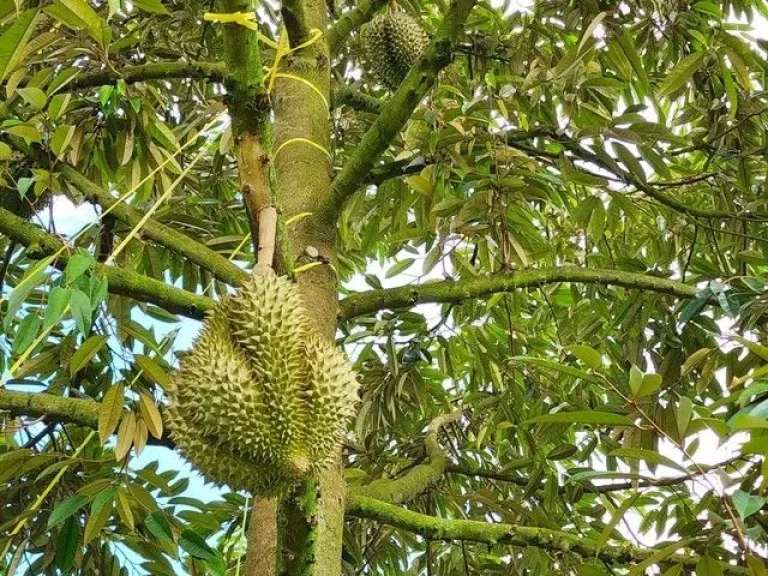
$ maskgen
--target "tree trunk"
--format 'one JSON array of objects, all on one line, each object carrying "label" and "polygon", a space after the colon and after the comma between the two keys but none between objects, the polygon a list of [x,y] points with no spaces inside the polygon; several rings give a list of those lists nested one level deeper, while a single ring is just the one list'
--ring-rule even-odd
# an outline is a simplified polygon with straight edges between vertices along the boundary
[{"label": "tree trunk", "polygon": [[[264,196],[265,178],[261,167],[270,163],[274,176],[269,197],[278,208],[282,223],[296,215],[314,211],[329,192],[331,178],[329,90],[330,86],[329,56],[325,38],[321,37],[305,47],[284,57],[280,62],[273,89],[269,96],[274,114],[273,142],[268,142],[269,127],[261,127],[261,133],[250,132],[248,127],[261,124],[242,120],[235,129],[241,178],[251,219],[266,201]],[[338,576],[341,568],[341,547],[345,502],[345,488],[339,455],[336,464],[316,481],[307,481],[280,504],[276,514],[271,501],[256,499],[248,537],[247,576],[272,576],[276,573],[321,576]],[[319,222],[305,216],[283,231],[277,271],[282,274],[297,265],[312,263],[307,250],[314,256],[319,253],[318,264],[301,272],[296,279],[314,326],[322,337],[333,339],[336,331],[337,305],[336,279],[330,264],[335,257],[335,227],[333,222]],[[312,39],[312,30],[326,30],[325,4],[323,0],[285,0],[283,4],[283,15],[292,48]],[[237,115],[238,109],[230,105],[230,111]]]}]

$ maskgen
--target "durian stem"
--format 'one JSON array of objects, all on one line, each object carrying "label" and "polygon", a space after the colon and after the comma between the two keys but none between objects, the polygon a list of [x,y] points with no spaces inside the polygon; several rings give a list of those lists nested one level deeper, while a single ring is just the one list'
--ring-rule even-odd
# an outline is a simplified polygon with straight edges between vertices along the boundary
[{"label": "durian stem", "polygon": [[274,261],[278,214],[274,206],[270,205],[261,209],[258,214],[258,232],[259,236],[258,245],[258,252],[256,268],[256,273],[264,273],[272,270]]},{"label": "durian stem", "polygon": [[277,525],[276,521],[279,499],[254,497],[252,510],[249,522],[248,543],[246,558],[246,571],[245,576],[276,576],[277,540]]}]

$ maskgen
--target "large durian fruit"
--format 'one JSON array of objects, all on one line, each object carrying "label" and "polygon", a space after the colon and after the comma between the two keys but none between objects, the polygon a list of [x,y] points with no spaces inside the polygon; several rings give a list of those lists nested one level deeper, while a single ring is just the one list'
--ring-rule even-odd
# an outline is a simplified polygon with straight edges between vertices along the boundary
[{"label": "large durian fruit", "polygon": [[417,19],[404,11],[392,10],[375,16],[362,30],[362,39],[365,53],[374,73],[381,83],[393,91],[397,89],[413,65],[423,54],[429,43],[429,38]]},{"label": "large durian fruit", "polygon": [[287,279],[271,274],[252,276],[237,293],[224,299],[209,313],[202,332],[172,379],[171,402],[168,413],[171,435],[178,447],[210,480],[265,496],[279,496],[301,479],[320,472],[332,462],[342,433],[354,414],[358,384],[351,364],[333,344],[323,340],[314,332],[295,285]]}]

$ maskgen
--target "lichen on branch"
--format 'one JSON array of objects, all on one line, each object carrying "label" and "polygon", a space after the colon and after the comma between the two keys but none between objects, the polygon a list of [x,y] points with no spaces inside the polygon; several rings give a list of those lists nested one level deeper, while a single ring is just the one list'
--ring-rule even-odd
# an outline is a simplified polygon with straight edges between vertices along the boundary
[{"label": "lichen on branch", "polygon": [[[160,281],[120,267],[96,264],[95,273],[107,278],[109,292],[130,297],[142,302],[155,304],[172,313],[178,313],[191,318],[201,319],[214,303],[212,299],[177,288]],[[66,266],[69,252],[60,239],[4,209],[0,208],[0,231],[14,241],[26,247],[28,256],[32,258],[41,258],[60,253],[54,265],[62,269]]]},{"label": "lichen on branch", "polygon": [[671,295],[683,299],[693,298],[700,292],[696,287],[677,281],[639,273],[610,269],[591,269],[574,266],[557,267],[517,271],[454,281],[440,281],[413,286],[376,290],[350,295],[340,302],[340,318],[344,320],[387,309],[410,307],[424,303],[457,303],[501,292],[506,292],[521,288],[534,288],[556,283],[577,283],[620,286],[629,289],[643,290]]}]

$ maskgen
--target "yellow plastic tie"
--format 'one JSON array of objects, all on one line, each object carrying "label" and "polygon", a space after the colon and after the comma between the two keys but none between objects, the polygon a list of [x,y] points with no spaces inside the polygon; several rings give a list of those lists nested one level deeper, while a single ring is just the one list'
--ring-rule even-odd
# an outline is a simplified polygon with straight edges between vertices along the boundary
[{"label": "yellow plastic tie", "polygon": [[238,24],[256,32],[258,40],[266,44],[272,48],[277,50],[277,44],[271,39],[265,36],[259,31],[259,27],[255,20],[256,15],[252,12],[216,13],[207,12],[203,15],[204,20],[225,24]]},{"label": "yellow plastic tie", "polygon": [[306,138],[297,137],[295,138],[291,138],[283,142],[277,149],[273,154],[273,158],[276,158],[282,149],[286,147],[287,145],[295,143],[301,143],[309,145],[321,151],[332,161],[332,157],[330,153],[327,149],[313,141]]},{"label": "yellow plastic tie", "polygon": [[293,271],[294,276],[322,264],[323,262],[315,261],[296,267]]},{"label": "yellow plastic tie", "polygon": [[283,78],[293,80],[304,84],[313,90],[322,100],[326,110],[330,111],[330,106],[328,101],[321,91],[311,82],[306,79],[287,73],[283,73],[279,72],[275,74],[275,78]]},{"label": "yellow plastic tie", "polygon": [[312,212],[303,212],[295,215],[285,220],[284,225],[288,226],[305,218],[312,215]]}]

